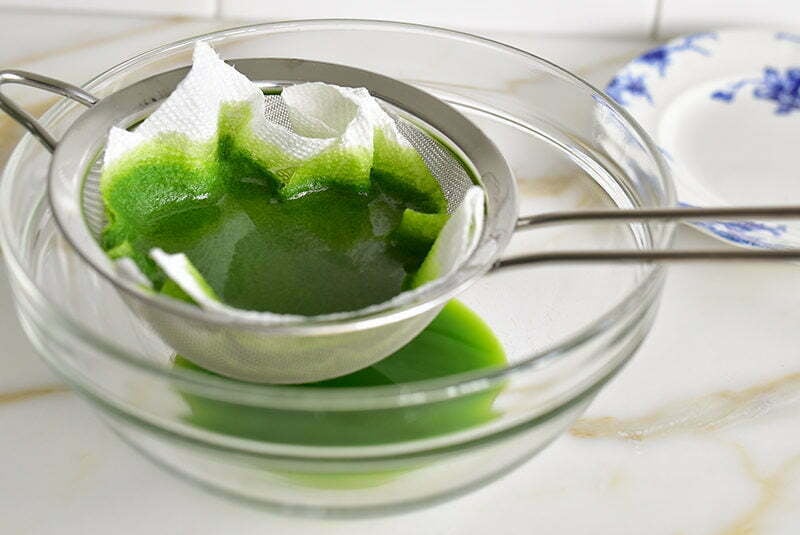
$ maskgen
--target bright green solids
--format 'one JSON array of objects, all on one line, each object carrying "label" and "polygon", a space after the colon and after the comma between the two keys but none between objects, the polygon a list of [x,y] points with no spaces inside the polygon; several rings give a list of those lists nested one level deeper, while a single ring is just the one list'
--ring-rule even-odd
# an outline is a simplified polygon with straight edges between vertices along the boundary
[{"label": "bright green solids", "polygon": [[[496,416],[492,406],[498,390],[494,389],[449,400],[402,408],[365,411],[340,411],[318,412],[257,408],[202,398],[183,391],[182,395],[191,408],[186,420],[195,425],[220,433],[264,441],[293,444],[343,446],[378,444],[426,438],[469,428],[489,421]],[[450,301],[429,326],[406,346],[387,358],[367,368],[342,377],[300,386],[323,389],[401,384],[449,376],[454,374],[503,366],[506,362],[503,348],[488,326],[467,307],[456,301]],[[175,367],[210,373],[179,356],[175,360]]]},{"label": "bright green solids", "polygon": [[150,249],[159,248],[168,253],[185,253],[210,288],[226,304],[241,309],[291,314],[313,315],[358,309],[388,300],[413,284],[413,277],[447,219],[446,202],[438,184],[416,151],[387,142],[381,131],[376,130],[373,152],[331,150],[291,167],[273,148],[255,138],[249,127],[249,108],[232,104],[221,110],[217,138],[201,145],[179,135],[164,135],[144,143],[104,170],[100,188],[110,222],[102,235],[102,245],[112,258],[131,257],[159,292],[179,298],[188,298],[148,257]]}]

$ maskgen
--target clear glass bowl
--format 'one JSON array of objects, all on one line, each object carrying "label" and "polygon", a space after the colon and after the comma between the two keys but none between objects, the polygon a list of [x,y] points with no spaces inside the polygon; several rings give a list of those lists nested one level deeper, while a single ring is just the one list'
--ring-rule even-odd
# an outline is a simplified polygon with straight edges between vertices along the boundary
[{"label": "clear glass bowl", "polygon": [[[173,352],[128,308],[113,287],[80,259],[56,228],[45,194],[49,152],[27,135],[11,155],[0,188],[2,242],[20,319],[31,340],[50,365],[97,409],[122,438],[162,466],[210,489],[291,512],[357,515],[421,506],[478,487],[527,460],[567,428],[634,353],[651,326],[663,281],[663,269],[654,265],[543,265],[488,274],[457,297],[486,321],[506,349],[508,367],[409,384],[334,390],[247,384],[172,366]],[[501,149],[518,178],[522,214],[568,208],[666,206],[675,203],[672,187],[660,157],[635,123],[600,92],[549,62],[508,46],[460,33],[405,24],[339,20],[264,24],[225,31],[161,47],[120,64],[85,85],[99,98],[151,75],[189,63],[194,42],[202,37],[226,57],[295,57],[352,65],[401,79],[446,100],[484,129]],[[672,239],[672,225],[616,225],[544,228],[516,236],[505,253],[573,248],[669,247]],[[66,101],[48,112],[42,122],[51,133],[62,134],[84,109]],[[451,416],[465,411],[480,415],[466,423]]]}]

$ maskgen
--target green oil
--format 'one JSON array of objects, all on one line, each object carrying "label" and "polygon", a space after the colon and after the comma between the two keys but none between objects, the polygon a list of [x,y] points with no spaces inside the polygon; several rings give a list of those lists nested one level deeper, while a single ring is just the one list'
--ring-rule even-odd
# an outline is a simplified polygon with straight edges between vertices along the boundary
[{"label": "green oil", "polygon": [[237,182],[215,204],[175,213],[140,231],[133,242],[137,250],[147,251],[157,246],[169,253],[184,252],[222,301],[236,308],[277,313],[315,315],[357,309],[388,300],[402,291],[407,275],[419,266],[432,242],[421,248],[400,247],[392,232],[399,226],[404,209],[403,205],[379,191],[363,194],[335,189],[314,192],[289,201],[277,200],[262,185]]},{"label": "green oil", "polygon": [[[404,407],[365,411],[308,411],[258,408],[204,398],[185,392],[181,394],[191,409],[186,419],[194,425],[220,433],[256,440],[301,445],[334,446],[350,446],[389,443],[427,438],[470,428],[491,421],[496,414],[492,406],[500,389],[496,388],[442,401]],[[467,372],[502,367],[506,362],[502,346],[490,329],[473,311],[457,301],[450,301],[429,326],[407,345],[389,357],[363,370],[330,380],[302,385],[307,388],[321,389],[352,388],[387,385],[400,385]],[[210,373],[181,357],[175,357],[175,367]],[[357,390],[352,390],[353,396],[358,396]]]}]

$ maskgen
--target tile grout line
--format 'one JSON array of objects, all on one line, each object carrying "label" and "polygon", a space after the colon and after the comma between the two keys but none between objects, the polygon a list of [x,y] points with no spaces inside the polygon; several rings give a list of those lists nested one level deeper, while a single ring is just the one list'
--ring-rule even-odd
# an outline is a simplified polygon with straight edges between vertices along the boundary
[{"label": "tile grout line", "polygon": [[124,18],[155,19],[180,18],[188,20],[209,20],[209,16],[190,15],[186,15],[179,13],[163,13],[143,11],[119,11],[108,9],[91,9],[89,8],[79,9],[59,7],[42,7],[12,6],[0,5],[0,13],[6,13],[49,16],[47,15],[64,16],[78,16],[100,18]]},{"label": "tile grout line", "polygon": [[665,0],[655,0],[655,6],[653,18],[651,24],[649,35],[650,39],[655,40],[659,39],[660,35],[661,27],[661,20],[663,12],[663,6]]}]

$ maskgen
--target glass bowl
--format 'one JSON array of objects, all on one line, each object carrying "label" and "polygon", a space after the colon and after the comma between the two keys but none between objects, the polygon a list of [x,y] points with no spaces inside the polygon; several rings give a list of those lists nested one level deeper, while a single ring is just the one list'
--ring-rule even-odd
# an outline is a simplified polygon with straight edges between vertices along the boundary
[{"label": "glass bowl", "polygon": [[[49,153],[29,135],[14,150],[0,184],[0,233],[20,321],[35,346],[51,366],[95,407],[123,439],[164,467],[212,490],[296,514],[365,515],[425,505],[479,487],[527,460],[565,430],[634,353],[651,327],[663,281],[663,269],[655,265],[542,265],[487,274],[457,297],[491,327],[507,354],[508,366],[399,385],[330,389],[247,384],[172,365],[174,352],[130,309],[108,281],[90,268],[60,234],[45,196]],[[521,214],[569,208],[667,206],[674,204],[673,188],[659,154],[636,124],[601,92],[549,62],[509,46],[457,32],[398,23],[333,20],[266,24],[227,30],[161,47],[122,63],[89,82],[84,88],[100,97],[159,72],[188,64],[195,41],[208,40],[223,57],[294,57],[352,65],[403,80],[446,100],[480,126],[497,144],[517,176]],[[594,224],[536,229],[514,237],[505,254],[568,248],[666,248],[672,243],[672,224]],[[58,136],[84,111],[78,104],[64,101],[45,114],[43,125]]]}]

